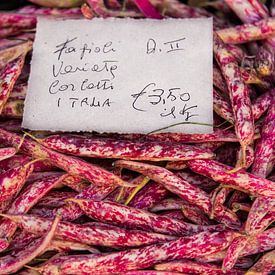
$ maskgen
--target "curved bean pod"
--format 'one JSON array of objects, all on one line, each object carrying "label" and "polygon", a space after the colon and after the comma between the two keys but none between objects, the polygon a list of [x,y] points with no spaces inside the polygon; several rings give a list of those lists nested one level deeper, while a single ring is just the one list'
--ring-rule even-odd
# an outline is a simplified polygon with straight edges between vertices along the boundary
[{"label": "curved bean pod", "polygon": [[[83,225],[67,222],[60,222],[55,233],[55,238],[83,243],[89,245],[94,245],[112,247],[119,247],[123,248],[128,247],[134,247],[169,241],[175,239],[175,237],[166,235],[136,230],[128,230],[114,226],[96,223],[82,224]],[[29,215],[5,215],[10,219],[18,224],[18,226],[22,228],[26,231],[30,232],[39,236],[44,234],[49,228],[52,220]]]}]

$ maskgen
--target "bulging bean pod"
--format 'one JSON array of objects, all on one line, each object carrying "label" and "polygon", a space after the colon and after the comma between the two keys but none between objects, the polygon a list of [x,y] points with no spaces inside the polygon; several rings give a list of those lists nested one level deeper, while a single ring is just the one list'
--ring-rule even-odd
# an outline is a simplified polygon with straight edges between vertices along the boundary
[{"label": "bulging bean pod", "polygon": [[[124,247],[135,247],[157,243],[164,242],[175,239],[175,237],[166,235],[136,230],[129,230],[105,224],[91,223],[82,225],[68,222],[60,222],[55,233],[55,238],[63,240],[78,242],[91,245],[126,248]],[[43,235],[49,228],[51,223],[50,219],[41,218],[37,216],[27,215],[5,215],[10,219],[26,231],[30,232],[39,236]]]},{"label": "bulging bean pod", "polygon": [[50,228],[45,235],[45,236],[34,241],[23,249],[18,252],[4,256],[0,258],[0,274],[7,274],[12,273],[17,271],[37,256],[42,253],[49,244],[51,241],[53,237],[58,224],[61,218],[57,216],[53,222],[51,223]]},{"label": "bulging bean pod", "polygon": [[237,235],[231,231],[223,231],[225,232],[207,233],[203,232],[189,237],[184,237],[177,240],[168,242],[163,244],[158,244],[136,249],[126,250],[118,252],[109,253],[104,255],[84,255],[59,257],[49,261],[40,266],[37,270],[43,273],[47,274],[47,272],[57,272],[53,274],[80,274],[87,273],[92,274],[96,272],[99,274],[103,273],[107,274],[123,272],[139,269],[145,269],[161,261],[181,259],[182,258],[192,258],[213,253],[225,249],[232,240],[232,238]]}]

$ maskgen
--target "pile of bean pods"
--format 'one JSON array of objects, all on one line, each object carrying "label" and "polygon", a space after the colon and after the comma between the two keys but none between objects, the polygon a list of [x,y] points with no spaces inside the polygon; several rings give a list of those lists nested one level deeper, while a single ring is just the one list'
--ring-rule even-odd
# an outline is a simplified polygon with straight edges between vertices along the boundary
[{"label": "pile of bean pods", "polygon": [[[243,0],[191,1],[180,2],[176,0],[89,0],[85,1],[73,0],[31,0],[31,4],[17,9],[0,13],[0,114],[0,274],[148,274],[189,274],[268,275],[275,269],[275,229],[272,224],[275,219],[275,175],[274,171],[275,117],[275,72],[274,68],[275,26],[275,4],[270,1]],[[215,131],[211,134],[158,133],[146,134],[70,133],[26,132],[20,127],[26,91],[37,16],[60,18],[128,17],[161,19],[170,17],[179,18],[213,17],[214,34],[213,88]]]}]

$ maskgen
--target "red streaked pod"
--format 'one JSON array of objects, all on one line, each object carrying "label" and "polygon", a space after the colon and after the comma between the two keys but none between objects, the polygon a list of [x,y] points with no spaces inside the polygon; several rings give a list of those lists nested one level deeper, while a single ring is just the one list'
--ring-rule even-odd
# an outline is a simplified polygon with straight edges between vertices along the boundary
[{"label": "red streaked pod", "polygon": [[128,206],[140,209],[146,209],[150,208],[167,196],[169,192],[163,186],[158,184],[158,183],[153,182],[149,182],[146,186],[141,189],[130,202]]},{"label": "red streaked pod", "polygon": [[5,172],[0,175],[0,202],[3,202],[12,199],[21,189],[32,172],[33,170],[33,161],[31,161],[19,167],[12,168]]},{"label": "red streaked pod", "polygon": [[218,30],[217,33],[223,41],[225,43],[233,44],[237,44],[246,43],[251,41],[260,40],[272,37],[275,33],[275,18],[270,18],[261,20],[254,23],[249,23],[233,27]]},{"label": "red streaked pod", "polygon": [[54,235],[56,229],[60,220],[60,218],[58,215],[52,223],[51,222],[50,228],[44,236],[40,238],[35,240],[24,248],[24,249],[19,251],[0,258],[0,274],[9,274],[17,271],[37,256],[41,254],[49,244],[51,241]]},{"label": "red streaked pod", "polygon": [[31,5],[28,5],[21,7],[15,11],[20,14],[43,15],[62,16],[70,16],[68,15],[77,16],[81,16],[81,12],[79,7],[73,8],[61,8],[63,9],[55,8],[48,8],[39,6]]},{"label": "red streaked pod", "polygon": [[[79,159],[75,157],[69,156],[65,156],[64,154],[58,153],[43,146],[34,141],[25,138],[22,143],[20,150],[25,153],[35,158],[43,158],[49,161],[53,165],[62,169],[73,175],[77,175],[86,179],[96,185],[124,185],[129,186],[129,184],[125,182],[121,179],[110,172],[100,167]],[[0,129],[0,140],[6,143],[16,146],[22,141],[22,136]]]},{"label": "red streaked pod", "polygon": [[115,166],[119,167],[132,170],[140,173],[148,177],[156,182],[161,184],[170,191],[180,196],[180,197],[193,204],[196,205],[206,213],[210,213],[211,207],[211,203],[209,198],[207,194],[203,191],[184,180],[175,175],[175,174],[164,168],[148,164],[137,162],[120,160],[115,162]]},{"label": "red streaked pod", "polygon": [[214,36],[214,50],[215,58],[219,64],[220,67],[226,81],[229,92],[232,107],[235,123],[235,131],[243,150],[249,145],[253,142],[254,132],[254,123],[252,109],[249,94],[248,88],[242,79],[240,69],[236,61],[234,56],[230,53],[225,45],[216,33]]},{"label": "red streaked pod", "polygon": [[149,209],[151,211],[149,212],[154,212],[170,210],[179,210],[184,206],[182,205],[186,205],[186,202],[179,198],[167,198],[154,205],[154,206]]},{"label": "red streaked pod", "polygon": [[25,15],[14,13],[2,12],[1,15],[0,24],[1,28],[8,27],[14,27],[30,29],[34,28],[36,25],[36,16],[30,15]]},{"label": "red streaked pod", "polygon": [[11,62],[6,65],[1,72],[0,77],[1,81],[0,90],[0,113],[1,113],[4,107],[5,103],[6,103],[15,83],[19,76],[23,67],[25,57],[26,56],[22,55],[17,58]]},{"label": "red streaked pod", "polygon": [[263,18],[264,18],[268,17],[269,13],[269,12],[266,6],[258,0],[248,0],[250,3],[254,8],[261,16]]},{"label": "red streaked pod", "polygon": [[234,266],[238,259],[241,252],[244,248],[246,245],[248,241],[248,237],[246,236],[239,236],[235,238],[229,246],[227,250],[222,264],[222,268],[223,272],[227,272],[231,270]]},{"label": "red streaked pod", "polygon": [[[28,212],[39,200],[41,198],[50,190],[60,182],[65,175],[63,176],[57,176],[49,177],[45,179],[35,182],[27,186],[12,203],[7,212],[9,214],[23,214]],[[1,235],[10,238],[14,234],[17,226],[12,221],[8,219],[3,219],[5,220],[1,220],[1,225],[0,229]]]},{"label": "red streaked pod", "polygon": [[[271,250],[275,248],[275,228],[271,228],[254,236],[249,237],[248,241],[246,245],[240,253],[240,257],[252,255]],[[203,262],[211,262],[222,261],[226,255],[226,251],[222,251],[215,253],[204,256],[196,259],[197,260]]]},{"label": "red streaked pod", "polygon": [[16,153],[16,149],[12,147],[8,147],[4,148],[0,148],[0,161],[7,159],[15,155]]},{"label": "red streaked pod", "polygon": [[66,178],[67,174],[60,176],[50,176],[46,178],[34,182],[26,187],[12,203],[8,211],[6,212],[9,214],[20,214],[27,213],[29,209],[30,209],[44,196],[52,189],[56,186]]},{"label": "red streaked pod", "polygon": [[[115,162],[115,165],[118,167],[129,169],[140,173],[147,176],[151,179],[161,184],[170,191],[176,194],[188,202],[197,207],[209,215],[211,214],[211,203],[210,198],[206,192],[197,187],[192,185],[187,181],[180,178],[168,170],[164,168],[152,165],[137,162],[120,160]],[[223,211],[217,213],[216,219],[224,223],[229,227],[235,228],[239,228],[240,224],[239,220],[235,214],[228,211],[225,208],[221,207]]]},{"label": "red streaked pod", "polygon": [[256,263],[256,264],[251,267],[245,274],[246,275],[257,275],[255,274],[265,275],[272,274],[272,270],[273,272],[275,269],[275,250],[274,250],[264,254]]},{"label": "red streaked pod", "polygon": [[200,149],[196,147],[184,144],[176,144],[156,142],[144,141],[145,142],[102,138],[86,138],[82,136],[55,135],[42,139],[38,139],[38,142],[46,147],[63,153],[86,157],[109,158],[113,158],[133,160],[167,161],[170,160],[177,160],[200,159],[215,157],[213,153]]},{"label": "red streaked pod", "polygon": [[155,7],[149,0],[132,0],[136,5],[138,8],[146,18],[159,19],[163,19],[163,17]]},{"label": "red streaked pod", "polygon": [[225,1],[227,4],[242,21],[246,23],[251,23],[256,22],[262,19],[261,15],[257,12],[257,11],[251,4],[248,0],[240,0],[242,1],[236,0],[225,0]]},{"label": "red streaked pod", "polygon": [[267,176],[267,169],[269,162],[269,161],[272,157],[272,155],[275,145],[275,94],[274,92],[271,104],[269,108],[266,116],[264,120],[261,133],[261,137],[258,141],[256,145],[255,152],[255,158],[252,166],[251,173],[264,178]]},{"label": "red streaked pod", "polygon": [[6,28],[1,28],[0,31],[0,38],[7,38],[7,37],[16,35],[22,32],[22,29],[20,29],[17,27],[8,27]]},{"label": "red streaked pod", "polygon": [[158,244],[136,249],[127,250],[100,255],[92,256],[87,255],[69,256],[59,257],[48,261],[38,268],[38,271],[43,273],[58,271],[62,274],[85,274],[102,273],[109,274],[122,272],[139,269],[144,269],[162,261],[179,259],[184,258],[192,258],[213,253],[225,249],[230,243],[236,234],[231,231],[222,231],[224,232],[208,233],[203,232],[189,237],[178,238],[178,240],[167,242],[163,244]]},{"label": "red streaked pod", "polygon": [[200,174],[204,176],[209,177],[223,185],[249,193],[255,196],[265,196],[273,198],[275,197],[275,187],[272,181],[267,180],[246,172],[243,169],[233,173],[228,173],[228,171],[232,170],[232,167],[225,165],[213,160],[194,160],[186,162],[190,169],[196,173]]},{"label": "red streaked pod", "polygon": [[64,206],[65,204],[64,200],[68,199],[69,198],[75,197],[77,194],[76,192],[60,191],[50,191],[49,193],[42,197],[36,205],[38,207],[56,208]]},{"label": "red streaked pod", "polygon": [[254,201],[250,209],[245,225],[245,232],[248,234],[253,235],[256,226],[264,217],[267,214],[275,207],[275,198],[265,197],[259,197],[254,200]]},{"label": "red streaked pod", "polygon": [[[76,196],[75,199],[83,199],[98,200],[102,200],[106,198],[115,188],[115,187],[111,185],[109,186],[96,186],[90,185],[92,186],[89,186]],[[81,216],[83,212],[80,207],[76,204],[74,203],[70,203],[61,208],[56,210],[56,211],[61,213],[62,215],[62,220],[64,220],[71,221],[76,219]],[[54,216],[54,211],[53,214]]]},{"label": "red streaked pod", "polygon": [[230,104],[225,97],[224,97],[215,89],[213,89],[213,108],[216,113],[221,117],[223,118],[232,124],[234,124],[234,119],[231,105]]},{"label": "red streaked pod", "polygon": [[95,248],[83,243],[69,241],[56,239],[53,239],[47,247],[42,253],[42,254],[50,250],[55,250],[59,252],[79,251],[83,251],[85,250],[91,252],[89,253],[97,254],[101,252]]},{"label": "red streaked pod", "polygon": [[[166,235],[136,230],[130,230],[106,224],[91,223],[82,225],[68,222],[60,222],[55,233],[55,238],[63,240],[79,242],[90,245],[113,247],[119,247],[123,248],[128,247],[134,247],[169,241],[175,239],[175,237]],[[18,226],[31,233],[38,235],[43,235],[50,228],[51,220],[36,216],[26,215],[5,215],[18,224]]]},{"label": "red streaked pod", "polygon": [[274,67],[275,64],[274,63],[275,56],[274,55],[274,49],[269,49],[264,46],[261,46],[259,49],[255,58],[255,67],[258,74],[262,76],[270,76],[273,72],[275,68]]},{"label": "red streaked pod", "polygon": [[[79,199],[69,199],[66,201],[72,201],[78,204],[87,216],[100,221],[135,229],[139,229],[147,231],[153,231],[159,233],[179,236],[192,234],[207,230],[209,231],[220,230],[224,227],[220,225],[216,226],[200,226],[171,219],[170,218],[153,214],[144,210],[132,208],[127,206],[112,202],[104,201],[105,202]],[[99,208],[102,211],[98,211]]]},{"label": "red streaked pod", "polygon": [[0,238],[0,252],[5,251],[9,246],[9,241],[5,238]]},{"label": "red streaked pod", "polygon": [[[182,260],[172,261],[165,263],[161,263],[154,266],[155,269],[165,271],[176,271],[185,273],[195,275],[223,275],[224,273],[220,267],[216,265],[204,263],[200,263],[189,260],[183,259]],[[228,275],[243,275],[243,271],[234,269],[233,269],[226,273]]]},{"label": "red streaked pod", "polygon": [[[243,169],[247,170],[253,163],[254,161],[254,150],[252,146],[248,146],[246,147],[245,162],[245,166],[244,164]],[[242,148],[240,147],[237,152],[236,160],[237,158],[236,166],[239,167],[240,167],[242,162],[243,156]]]},{"label": "red streaked pod", "polygon": [[204,226],[210,225],[212,224],[208,217],[205,216],[203,212],[198,209],[197,207],[190,205],[183,205],[181,209],[183,216],[188,220],[195,224],[200,225],[206,225]]},{"label": "red streaked pod", "polygon": [[275,208],[274,208],[268,213],[256,224],[255,225],[253,229],[253,234],[258,234],[259,232],[263,232],[265,230],[273,223],[274,223],[275,219]]},{"label": "red streaked pod", "polygon": [[7,64],[22,55],[26,55],[32,48],[32,41],[26,41],[22,42],[21,40],[21,43],[18,43],[9,47],[2,49],[0,49],[0,68],[2,68]]},{"label": "red streaked pod", "polygon": [[275,94],[275,89],[273,89],[264,93],[258,97],[256,99],[253,103],[252,105],[252,109],[254,118],[255,121],[259,119],[268,109],[271,104],[272,98],[273,96],[271,95]]}]

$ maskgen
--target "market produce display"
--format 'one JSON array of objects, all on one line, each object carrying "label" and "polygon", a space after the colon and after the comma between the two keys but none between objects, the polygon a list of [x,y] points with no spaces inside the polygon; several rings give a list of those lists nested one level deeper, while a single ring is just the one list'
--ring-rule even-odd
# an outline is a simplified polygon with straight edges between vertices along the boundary
[{"label": "market produce display", "polygon": [[[275,173],[274,169],[275,121],[275,1],[243,0],[191,1],[165,0],[86,0],[31,0],[18,8],[0,13],[0,214],[0,274],[53,274],[100,274],[163,275],[184,274],[213,275],[217,274],[242,275],[268,275],[275,271]],[[20,128],[27,89],[35,30],[38,16],[69,19],[118,17],[149,18],[160,20],[167,18],[191,18],[212,17],[214,29],[213,42],[213,96],[214,132],[209,134],[164,133],[157,131],[147,134],[95,133],[54,133],[43,131],[36,132]]]}]

